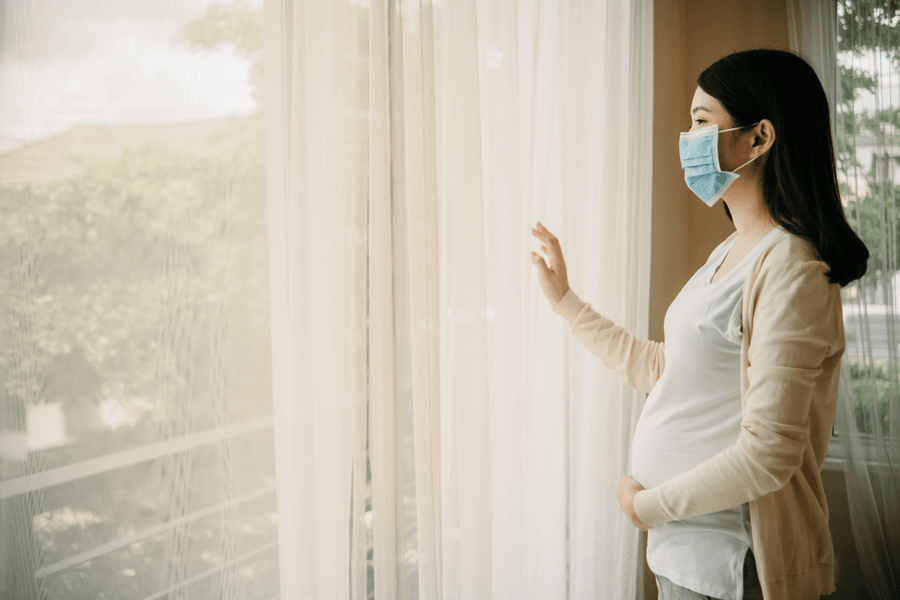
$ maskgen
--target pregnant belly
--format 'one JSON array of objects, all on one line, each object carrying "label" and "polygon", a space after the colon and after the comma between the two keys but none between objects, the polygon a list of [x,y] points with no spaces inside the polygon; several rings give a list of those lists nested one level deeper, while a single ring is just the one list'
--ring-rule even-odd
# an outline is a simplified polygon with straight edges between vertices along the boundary
[{"label": "pregnant belly", "polygon": [[712,428],[707,423],[685,423],[673,418],[662,421],[646,418],[642,415],[635,430],[632,443],[632,469],[631,474],[638,483],[646,489],[660,485],[666,481],[691,469],[735,443],[739,429],[739,422],[729,425],[720,423]]}]

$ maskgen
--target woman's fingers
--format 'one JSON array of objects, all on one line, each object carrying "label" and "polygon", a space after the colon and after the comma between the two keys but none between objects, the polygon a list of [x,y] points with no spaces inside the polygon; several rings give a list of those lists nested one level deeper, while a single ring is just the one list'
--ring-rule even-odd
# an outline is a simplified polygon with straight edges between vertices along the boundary
[{"label": "woman's fingers", "polygon": [[562,261],[562,254],[561,247],[557,238],[539,223],[537,227],[533,228],[533,233],[540,241],[544,242],[542,249],[551,259],[554,267]]},{"label": "woman's fingers", "polygon": [[557,305],[569,290],[566,268],[558,240],[538,222],[533,229],[533,235],[543,242],[541,248],[548,258],[550,266],[538,252],[532,251],[532,261],[539,268],[540,282],[543,292],[553,306]]},{"label": "woman's fingers", "polygon": [[534,235],[543,241],[549,242],[553,239],[553,235],[541,225],[539,223],[533,230]]},{"label": "woman's fingers", "polygon": [[548,268],[552,271],[556,270],[561,263],[561,257],[560,253],[551,248],[548,248],[546,244],[542,244],[541,248],[544,253],[548,257],[549,261]]},{"label": "woman's fingers", "polygon": [[617,487],[616,495],[622,509],[632,524],[645,531],[650,528],[642,522],[638,516],[634,508],[634,499],[637,492],[642,491],[643,487],[630,476],[625,476],[620,481]]},{"label": "woman's fingers", "polygon": [[558,246],[559,243],[557,238],[538,221],[536,228],[542,239],[554,245]]}]

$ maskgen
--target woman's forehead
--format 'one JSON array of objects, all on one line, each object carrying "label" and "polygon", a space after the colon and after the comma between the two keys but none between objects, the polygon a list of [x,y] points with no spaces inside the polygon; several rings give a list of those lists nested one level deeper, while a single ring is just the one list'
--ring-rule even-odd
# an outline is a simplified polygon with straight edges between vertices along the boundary
[{"label": "woman's forehead", "polygon": [[723,112],[723,108],[718,100],[707,94],[698,86],[695,91],[691,106],[691,113],[705,111],[709,113],[719,113]]}]

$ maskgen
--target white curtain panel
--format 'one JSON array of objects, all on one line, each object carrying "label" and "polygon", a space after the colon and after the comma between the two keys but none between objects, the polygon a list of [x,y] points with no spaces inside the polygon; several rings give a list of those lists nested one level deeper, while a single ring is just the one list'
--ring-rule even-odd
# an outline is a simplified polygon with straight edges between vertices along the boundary
[{"label": "white curtain panel", "polygon": [[627,388],[574,340],[541,294],[531,258],[531,226],[539,219],[561,239],[573,289],[636,334],[646,335],[649,279],[652,85],[652,3],[639,0],[580,3],[557,1],[472,0],[451,2],[278,0],[267,3],[267,134],[277,466],[282,597],[287,598],[635,598],[639,591],[639,534],[619,510],[615,485],[629,470],[631,436],[644,396]]},{"label": "white curtain panel", "polygon": [[829,104],[833,136],[836,132],[835,125],[837,117],[837,106],[840,95],[840,80],[837,64],[837,0],[790,0],[787,4],[789,44],[792,50],[799,53],[810,62],[816,71],[825,91]]},{"label": "white curtain panel", "polygon": [[285,556],[280,559],[283,598],[357,598],[365,581],[365,544],[362,502],[365,491],[366,358],[367,184],[367,14],[359,5],[337,2],[266,2],[266,103],[273,111],[266,122],[271,291],[277,490],[280,532],[285,531]]}]

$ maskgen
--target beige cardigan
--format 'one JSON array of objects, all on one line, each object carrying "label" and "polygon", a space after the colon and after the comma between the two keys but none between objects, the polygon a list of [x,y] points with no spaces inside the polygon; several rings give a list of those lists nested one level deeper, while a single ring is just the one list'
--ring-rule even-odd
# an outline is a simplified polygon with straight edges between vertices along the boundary
[{"label": "beige cardigan", "polygon": [[[820,475],[825,460],[837,404],[840,363],[845,344],[839,285],[827,282],[828,265],[818,260],[810,243],[784,231],[756,261],[744,282],[742,301],[742,427],[735,444],[683,474],[635,495],[635,509],[640,519],[649,526],[733,507],[749,501],[753,549],[765,600],[807,600],[834,592],[832,543],[828,523],[828,509]],[[648,393],[665,369],[664,344],[636,337],[593,310],[570,290],[553,310],[564,317],[579,341],[634,388]]]}]

